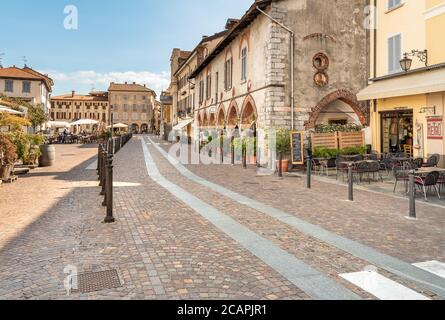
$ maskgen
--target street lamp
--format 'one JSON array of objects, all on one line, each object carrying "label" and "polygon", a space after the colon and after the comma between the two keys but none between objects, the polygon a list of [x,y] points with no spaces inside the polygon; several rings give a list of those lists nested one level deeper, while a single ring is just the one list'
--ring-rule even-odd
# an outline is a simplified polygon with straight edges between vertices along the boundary
[{"label": "street lamp", "polygon": [[411,68],[413,60],[409,57],[417,57],[420,61],[425,63],[425,66],[428,66],[428,51],[426,50],[421,51],[419,50],[412,50],[411,52],[405,53],[404,54],[404,58],[400,60],[400,64],[402,69],[404,72],[408,72]]}]

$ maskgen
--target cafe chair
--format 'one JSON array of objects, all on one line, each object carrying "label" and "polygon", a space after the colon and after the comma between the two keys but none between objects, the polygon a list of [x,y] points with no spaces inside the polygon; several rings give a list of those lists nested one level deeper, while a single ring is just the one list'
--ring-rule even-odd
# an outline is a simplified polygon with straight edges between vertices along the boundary
[{"label": "cafe chair", "polygon": [[438,154],[433,154],[433,155],[429,157],[427,161],[423,166],[428,168],[437,167],[439,163],[440,159],[440,155]]},{"label": "cafe chair", "polygon": [[425,198],[426,201],[428,201],[427,194],[427,188],[429,189],[432,187],[436,190],[439,200],[441,199],[439,190],[438,185],[439,178],[440,176],[439,172],[431,172],[425,177],[416,176],[415,181],[416,185],[422,188]]}]

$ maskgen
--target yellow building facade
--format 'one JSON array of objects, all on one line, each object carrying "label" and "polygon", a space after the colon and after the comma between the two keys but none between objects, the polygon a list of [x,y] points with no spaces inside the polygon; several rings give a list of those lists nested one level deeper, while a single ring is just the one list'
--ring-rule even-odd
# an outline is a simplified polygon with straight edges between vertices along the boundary
[{"label": "yellow building facade", "polygon": [[369,86],[358,94],[358,100],[370,101],[370,115],[371,141],[373,149],[382,153],[405,152],[416,157],[426,158],[434,154],[439,154],[441,158],[440,166],[444,166],[445,145],[444,141],[445,89],[445,42],[441,40],[445,26],[445,0],[374,0],[376,23],[371,31],[370,56],[370,78]]}]

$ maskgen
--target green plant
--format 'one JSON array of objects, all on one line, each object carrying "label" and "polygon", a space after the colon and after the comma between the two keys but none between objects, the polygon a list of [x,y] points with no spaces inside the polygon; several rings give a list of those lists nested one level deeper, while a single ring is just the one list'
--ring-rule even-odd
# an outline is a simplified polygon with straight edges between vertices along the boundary
[{"label": "green plant", "polygon": [[16,147],[12,142],[9,136],[5,134],[1,133],[0,134],[0,165],[10,165],[15,163],[17,159],[17,149]]},{"label": "green plant", "polygon": [[341,155],[362,155],[366,154],[367,150],[367,147],[365,146],[360,146],[356,147],[349,147],[341,149],[339,153]]},{"label": "green plant", "polygon": [[28,112],[27,117],[29,120],[35,132],[37,126],[39,126],[47,122],[48,118],[43,109],[41,105],[37,105],[39,106],[30,106],[30,108],[28,108]]},{"label": "green plant", "polygon": [[335,124],[320,124],[316,126],[316,133],[325,133],[346,132],[359,132],[363,130],[363,126],[351,123],[345,125]]},{"label": "green plant", "polygon": [[291,145],[290,130],[286,129],[278,129],[276,132],[276,148],[277,156],[281,154],[284,156],[289,154],[291,149]]},{"label": "green plant", "polygon": [[328,159],[332,159],[337,157],[337,156],[340,152],[340,150],[336,149],[329,148],[325,147],[321,146],[323,147],[316,147],[314,150],[314,157],[319,158]]}]

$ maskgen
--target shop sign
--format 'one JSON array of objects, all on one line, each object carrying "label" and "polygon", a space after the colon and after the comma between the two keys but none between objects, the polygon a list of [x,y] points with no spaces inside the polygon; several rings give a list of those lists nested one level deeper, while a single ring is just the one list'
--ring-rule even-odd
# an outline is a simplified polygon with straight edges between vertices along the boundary
[{"label": "shop sign", "polygon": [[443,117],[441,116],[435,116],[433,117],[429,117],[427,118],[427,122],[428,130],[427,128],[428,135],[428,139],[433,140],[442,140],[443,138]]}]

